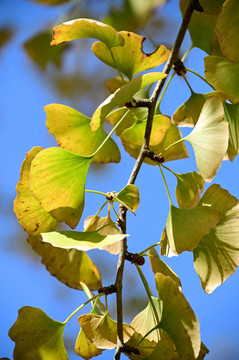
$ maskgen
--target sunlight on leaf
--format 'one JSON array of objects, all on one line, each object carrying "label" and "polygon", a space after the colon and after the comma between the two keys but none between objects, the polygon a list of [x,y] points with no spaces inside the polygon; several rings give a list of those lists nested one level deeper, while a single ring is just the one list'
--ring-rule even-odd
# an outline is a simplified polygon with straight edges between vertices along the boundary
[{"label": "sunlight on leaf", "polygon": [[131,100],[132,96],[136,93],[141,89],[157,81],[166,77],[168,75],[158,72],[148,73],[135,78],[120,88],[114,93],[112,94],[98,107],[93,115],[91,122],[91,127],[92,131],[97,130],[102,123],[105,119],[105,118],[115,107],[119,106],[124,103]]},{"label": "sunlight on leaf", "polygon": [[14,360],[47,360],[52,359],[67,360],[68,358],[63,341],[63,333],[65,324],[54,320],[47,316],[41,309],[25,306],[20,309],[18,317],[16,321],[9,331],[10,338],[15,342],[14,355]]},{"label": "sunlight on leaf", "polygon": [[167,60],[170,52],[165,46],[161,45],[151,54],[145,54],[143,51],[143,44],[145,37],[136,34],[132,32],[120,31],[119,33],[124,39],[124,45],[120,47],[116,47],[112,49],[113,56],[115,60],[115,63],[112,57],[111,53],[108,48],[104,43],[100,42],[94,43],[92,46],[92,51],[101,61],[114,68],[119,68],[121,72],[127,76],[131,80],[133,76],[140,72],[157,67]]},{"label": "sunlight on leaf", "polygon": [[28,239],[28,243],[32,246],[33,250],[42,258],[41,261],[46,267],[50,274],[56,277],[60,281],[71,288],[79,290],[83,289],[82,288],[80,282],[84,282],[91,290],[98,290],[102,286],[101,281],[101,277],[98,269],[97,268],[85,252],[80,251],[73,249],[67,249],[57,248],[51,245],[52,244],[43,243],[40,236],[36,237],[30,236]]},{"label": "sunlight on leaf", "polygon": [[[136,342],[135,346],[139,349],[140,353],[140,355],[133,354],[131,353],[130,355],[126,354],[130,359],[137,360],[143,359],[144,360],[175,360],[174,357],[175,350],[174,349],[174,344],[172,340],[169,336],[165,336],[165,338],[161,339],[153,348],[152,342],[150,342],[145,339],[142,342],[138,347]],[[133,344],[131,341],[128,343]],[[138,340],[140,339],[138,335]]]},{"label": "sunlight on leaf", "polygon": [[84,207],[85,183],[88,170],[93,157],[85,157],[74,154],[66,150],[59,148],[49,148],[42,151],[33,159],[30,174],[31,190],[41,206],[59,222],[64,222],[72,228],[76,227],[81,217]]},{"label": "sunlight on leaf", "polygon": [[194,252],[194,266],[200,278],[202,286],[206,293],[211,293],[236,271],[239,264],[239,207],[238,200],[218,185],[214,184],[209,188],[201,199],[201,203],[222,212],[222,216],[215,228],[207,235],[202,238]]},{"label": "sunlight on leaf", "polygon": [[100,349],[95,346],[94,344],[90,343],[88,339],[86,337],[82,329],[81,329],[78,335],[75,345],[75,350],[76,354],[83,358],[83,359],[88,360],[101,354],[103,354],[102,353],[104,349]]},{"label": "sunlight on leaf", "polygon": [[[50,133],[55,136],[58,142],[59,146],[79,155],[86,156],[93,154],[105,139],[107,135],[102,126],[96,131],[92,133],[90,126],[90,119],[74,109],[65,105],[57,104],[51,104],[44,107],[47,115],[46,125]],[[101,149],[93,158],[93,162],[101,163],[116,162],[116,163],[120,161],[120,153],[118,147],[113,139],[110,138]]]},{"label": "sunlight on leaf", "polygon": [[54,246],[65,249],[75,249],[83,251],[87,251],[93,249],[97,249],[104,250],[106,246],[111,245],[120,241],[129,235],[124,234],[106,235],[102,235],[95,231],[88,232],[66,231],[58,231],[60,232],[55,232],[41,233],[43,241],[51,244]]},{"label": "sunlight on leaf", "polygon": [[139,205],[139,191],[136,185],[132,184],[128,185],[127,185],[117,194],[116,201],[117,199],[119,200],[126,205],[133,211],[137,210],[137,209]]},{"label": "sunlight on leaf", "polygon": [[93,38],[99,40],[104,43],[107,47],[111,48],[115,46],[121,46],[124,44],[124,40],[122,36],[112,27],[101,22],[94,20],[90,19],[86,19],[77,19],[66,22],[58,26],[54,27],[53,32],[53,38],[51,44],[53,46],[66,42],[82,38]]},{"label": "sunlight on leaf", "polygon": [[[108,312],[104,316],[100,316],[92,314],[87,314],[83,315],[78,318],[80,326],[81,326],[84,333],[87,339],[99,349],[112,349],[116,348],[117,344],[117,322],[113,320],[109,317]],[[134,329],[129,325],[124,323],[123,326],[123,331],[124,343],[134,334]]]},{"label": "sunlight on leaf", "polygon": [[238,88],[239,78],[239,63],[234,63],[226,58],[218,56],[209,56],[204,58],[205,74],[206,80],[217,90],[222,91],[226,93],[229,100],[233,103],[239,103],[239,92]]},{"label": "sunlight on leaf", "polygon": [[197,166],[200,173],[207,183],[208,182],[212,181],[221,165],[221,163],[228,147],[228,139],[229,135],[228,130],[228,123],[224,119],[223,103],[216,97],[211,97],[206,100],[197,123],[195,127],[189,135],[183,138],[191,144],[194,150]]},{"label": "sunlight on leaf", "polygon": [[52,231],[56,229],[57,224],[56,220],[41,207],[38,202],[34,197],[31,191],[30,186],[30,170],[32,161],[37,154],[43,150],[41,147],[36,147],[27,153],[24,161],[21,168],[20,178],[18,183],[16,187],[17,192],[17,196],[14,202],[14,211],[18,220],[20,224],[23,228],[28,234],[36,236],[42,232]]},{"label": "sunlight on leaf", "polygon": [[229,124],[229,143],[227,151],[227,154],[230,160],[233,161],[235,157],[239,154],[239,104],[234,104],[224,103],[224,107],[225,119]]},{"label": "sunlight on leaf", "polygon": [[201,175],[195,171],[193,172],[182,174],[176,174],[177,179],[176,196],[177,201],[180,208],[191,208],[197,206],[199,202],[201,197],[201,193],[203,192],[204,188],[204,181]]}]

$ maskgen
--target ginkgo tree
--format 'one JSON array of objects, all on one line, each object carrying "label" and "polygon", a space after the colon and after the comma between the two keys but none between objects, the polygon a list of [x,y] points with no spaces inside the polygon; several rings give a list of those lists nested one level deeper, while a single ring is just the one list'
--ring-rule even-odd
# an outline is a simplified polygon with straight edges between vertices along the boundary
[{"label": "ginkgo tree", "polygon": [[[223,160],[232,160],[239,154],[239,49],[238,45],[239,21],[237,0],[180,0],[183,21],[171,50],[160,44],[152,54],[145,54],[142,49],[144,37],[130,31],[118,31],[110,25],[91,19],[81,18],[69,21],[54,27],[51,45],[56,46],[83,38],[92,38],[97,40],[92,46],[92,51],[102,62],[116,71],[116,77],[105,82],[111,93],[95,110],[90,118],[70,107],[60,104],[50,104],[45,107],[47,129],[56,138],[59,147],[43,148],[35,147],[28,152],[22,166],[13,208],[22,227],[29,234],[28,241],[34,251],[40,255],[49,272],[69,287],[84,291],[88,299],[63,322],[51,319],[41,309],[25,306],[19,310],[19,316],[9,332],[9,336],[15,343],[14,360],[43,359],[68,359],[63,340],[64,330],[71,318],[88,304],[92,303],[92,312],[78,316],[79,334],[75,342],[75,353],[84,359],[90,359],[109,349],[115,349],[115,360],[120,359],[122,353],[130,359],[200,360],[206,356],[208,349],[202,342],[197,317],[183,293],[180,279],[159,255],[176,256],[187,250],[193,253],[195,268],[205,293],[211,293],[235,272],[239,264],[239,207],[238,200],[218,184],[213,184],[204,192],[204,182],[210,183],[214,179]],[[155,243],[149,240],[139,254],[128,252],[126,221],[128,211],[136,214],[140,199],[140,191],[135,183],[143,163],[157,166],[162,176],[169,201],[169,212],[160,242]],[[111,137],[114,132],[118,136],[124,148],[136,161],[125,187],[118,192],[105,192],[84,189],[91,162],[101,163],[120,162],[120,152],[116,143]],[[125,261],[131,261],[138,271],[148,298],[148,305],[132,319],[130,324],[123,322],[123,307],[122,296],[124,265]],[[160,112],[160,104],[164,94],[174,76],[181,76],[187,83],[191,92],[189,99],[177,109],[172,118]],[[86,252],[92,249],[104,250],[118,257],[118,265],[115,271],[115,283],[103,287],[100,272]],[[197,47],[209,54],[204,59],[205,79],[184,65],[185,56],[179,60],[179,50],[188,29],[190,34],[193,47]],[[193,170],[187,173],[176,173],[170,167],[170,160],[178,161],[189,157],[185,143],[191,143],[198,171]],[[102,196],[102,205],[95,214],[82,219],[86,191]],[[192,72],[212,86],[212,92],[205,94],[196,93],[186,79],[186,72]],[[168,171],[176,177],[177,183],[175,191],[178,205],[173,204],[165,175]],[[149,261],[155,279],[156,293],[151,289],[143,271],[144,261]],[[116,292],[117,319],[112,319],[106,299]],[[191,132],[183,138],[181,134],[179,126],[191,128]],[[65,223],[70,229],[58,231],[58,223]],[[74,231],[80,221],[84,223],[84,231]],[[163,72],[152,70],[165,62]],[[104,127],[106,121],[113,128],[107,133]],[[101,216],[101,211],[108,206],[107,217]],[[52,5],[66,1],[43,1]]]}]

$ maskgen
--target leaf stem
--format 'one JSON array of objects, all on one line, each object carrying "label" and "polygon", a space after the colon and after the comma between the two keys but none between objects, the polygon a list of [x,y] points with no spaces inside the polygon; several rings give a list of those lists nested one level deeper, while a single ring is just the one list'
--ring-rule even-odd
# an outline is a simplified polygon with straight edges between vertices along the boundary
[{"label": "leaf stem", "polygon": [[193,46],[194,45],[191,45],[184,54],[182,58],[181,59],[182,63],[184,61],[190,51],[192,50]]},{"label": "leaf stem", "polygon": [[169,85],[176,73],[177,72],[173,72],[173,73],[168,80],[168,81],[165,86],[163,91],[162,92],[160,97],[156,105],[156,106],[155,110],[156,114],[162,113],[160,111],[160,105],[163,98]]},{"label": "leaf stem", "polygon": [[98,294],[89,299],[79,307],[72,313],[69,316],[64,322],[63,324],[67,324],[68,321],[79,311],[85,306],[92,301],[96,299],[98,300],[103,294]]},{"label": "leaf stem", "polygon": [[166,180],[161,167],[162,166],[158,165],[163,179],[164,183],[167,193],[170,205],[172,205],[172,203],[168,187],[166,181]]},{"label": "leaf stem", "polygon": [[191,92],[191,94],[194,94],[194,92],[188,81],[184,75],[183,76],[183,77],[185,81]]},{"label": "leaf stem", "polygon": [[180,139],[175,142],[171,144],[163,150],[162,151],[159,155],[161,155],[172,147],[179,143],[184,141],[184,138],[182,138]]},{"label": "leaf stem", "polygon": [[85,190],[85,192],[91,193],[95,193],[100,195],[107,196],[107,194],[99,191],[91,190]]},{"label": "leaf stem", "polygon": [[202,80],[214,90],[215,90],[213,86],[209,84],[207,80],[202,76],[198,73],[191,69],[187,68],[185,68],[186,70],[187,71],[192,73],[197,76]]},{"label": "leaf stem", "polygon": [[84,231],[85,232],[87,232],[89,228],[92,224],[98,215],[106,205],[109,201],[108,199],[100,208],[97,212],[93,217],[89,223]]},{"label": "leaf stem", "polygon": [[125,84],[125,80],[119,67],[114,56],[113,52],[111,48],[108,48],[111,55],[113,61],[119,74],[121,79],[123,83],[124,84]]},{"label": "leaf stem", "polygon": [[175,172],[163,164],[161,164],[161,166],[170,172],[177,177],[179,174]]},{"label": "leaf stem", "polygon": [[146,252],[152,248],[153,248],[161,244],[161,242],[158,242],[148,247],[139,253],[139,255],[142,255],[146,253]]}]

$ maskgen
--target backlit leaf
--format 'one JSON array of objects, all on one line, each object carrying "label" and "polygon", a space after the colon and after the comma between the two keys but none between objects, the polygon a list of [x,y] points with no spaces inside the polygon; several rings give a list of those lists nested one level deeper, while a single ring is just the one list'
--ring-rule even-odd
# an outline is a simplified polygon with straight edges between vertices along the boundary
[{"label": "backlit leaf", "polygon": [[178,204],[180,208],[191,208],[196,206],[199,202],[201,197],[201,193],[203,192],[204,188],[204,181],[201,175],[195,171],[193,172],[182,174],[175,174],[177,178],[176,197]]},{"label": "backlit leaf", "polygon": [[159,327],[166,331],[167,333],[173,340],[177,351],[182,359],[187,360],[196,359],[199,353],[201,345],[199,323],[193,311],[188,302],[182,293],[178,288],[177,284],[169,277],[159,273],[155,275],[157,291],[159,296],[159,300],[162,309],[162,313]]},{"label": "backlit leaf", "polygon": [[50,274],[56,277],[60,281],[70,287],[78,290],[82,290],[81,282],[83,282],[92,290],[98,290],[102,286],[101,281],[101,277],[98,269],[91,260],[86,253],[75,249],[64,249],[55,247],[50,244],[44,243],[40,237],[36,237],[30,236],[28,239],[29,244],[30,244],[35,252],[42,258],[41,261],[46,267]]},{"label": "backlit leaf", "polygon": [[156,67],[160,65],[167,60],[170,52],[165,46],[161,45],[151,54],[145,54],[143,51],[143,44],[145,37],[136,34],[132,32],[120,31],[119,33],[124,39],[124,45],[120,47],[116,47],[112,49],[113,56],[115,60],[113,60],[112,55],[108,48],[104,43],[100,42],[94,43],[92,46],[92,51],[101,61],[114,68],[119,68],[121,72],[127,76],[131,80],[133,76],[140,72]]},{"label": "backlit leaf", "polygon": [[[152,341],[151,343],[147,344],[145,340],[137,347],[140,351],[140,355],[133,354],[131,353],[129,357],[130,359],[137,360],[143,359],[144,360],[174,360],[174,354],[175,352],[173,340],[168,336],[159,341],[153,349],[152,348]],[[148,353],[150,349],[151,350],[150,354],[146,355],[147,345],[148,345]]]},{"label": "backlit leaf", "polygon": [[[90,314],[83,315],[78,318],[80,326],[81,326],[84,333],[87,339],[99,349],[111,349],[116,348],[117,344],[117,322],[113,320],[109,317],[108,313],[105,313],[105,315],[101,316]],[[123,324],[123,331],[124,343],[133,335],[134,331],[132,327],[127,324]]]},{"label": "backlit leaf", "polygon": [[89,342],[89,341],[86,337],[82,329],[81,329],[78,335],[75,345],[75,351],[77,355],[86,360],[90,359],[99,355],[102,354],[103,350],[98,348],[93,344]]},{"label": "backlit leaf", "polygon": [[239,264],[239,209],[238,200],[218,185],[214,184],[209,188],[201,199],[201,203],[221,212],[222,216],[215,228],[210,233],[203,237],[194,251],[194,266],[200,278],[203,289],[208,293],[211,293],[236,271]]},{"label": "backlit leaf", "polygon": [[112,27],[101,22],[94,20],[90,19],[86,19],[77,19],[66,22],[58,26],[54,27],[53,32],[53,38],[51,44],[53,46],[66,42],[82,38],[93,38],[99,40],[105,44],[110,48],[117,46],[121,46],[124,44],[124,40],[122,36]]},{"label": "backlit leaf", "polygon": [[127,81],[123,82],[123,80],[119,77],[114,77],[116,78],[112,78],[105,81],[104,83],[109,91],[111,92],[109,93],[114,93],[117,89],[124,85]]},{"label": "backlit leaf", "polygon": [[85,157],[74,154],[64,149],[58,148],[49,148],[36,155],[32,162],[31,170],[30,174],[31,190],[41,206],[59,222],[64,222],[74,229],[77,226],[82,214],[84,206],[85,184],[88,169],[92,160],[92,157]]},{"label": "backlit leaf", "polygon": [[18,183],[16,187],[17,192],[17,196],[14,202],[14,211],[17,217],[19,222],[25,231],[31,235],[35,236],[43,232],[51,231],[55,230],[57,224],[56,220],[41,207],[38,202],[34,197],[31,191],[30,186],[30,170],[32,161],[39,152],[43,150],[41,147],[36,147],[27,153],[24,161],[21,168],[20,178]]},{"label": "backlit leaf", "polygon": [[239,92],[238,88],[239,76],[239,63],[234,63],[226,58],[218,56],[209,56],[204,58],[205,74],[206,80],[217,90],[222,91],[226,93],[229,100],[233,103],[239,103]]},{"label": "backlit leaf", "polygon": [[181,209],[171,205],[166,225],[166,232],[168,240],[169,245],[173,253],[177,255],[184,251],[191,251],[195,249],[201,239],[205,234],[209,233],[211,229],[215,227],[221,215],[218,211],[210,207],[206,206],[198,206],[194,208],[190,209]]},{"label": "backlit leaf", "polygon": [[222,9],[218,17],[216,29],[221,51],[222,51],[223,56],[227,57],[230,60],[234,62],[239,62],[239,40],[238,36],[239,28],[239,21],[238,0],[228,0],[223,3]]},{"label": "backlit leaf", "polygon": [[132,184],[131,185],[127,185],[117,194],[116,199],[116,200],[120,200],[122,203],[126,205],[133,211],[137,210],[137,209],[139,205],[139,191],[136,185]]},{"label": "backlit leaf", "polygon": [[116,107],[126,102],[131,100],[132,96],[136,93],[141,89],[157,81],[166,77],[168,75],[158,72],[152,72],[140,76],[132,80],[120,88],[114,93],[112,94],[98,107],[93,115],[91,122],[91,128],[93,131],[97,130],[104,120],[107,115]]},{"label": "backlit leaf", "polygon": [[228,130],[228,124],[224,119],[223,103],[216,97],[211,97],[206,100],[197,123],[195,127],[189,135],[184,138],[186,140],[191,143],[194,150],[197,166],[200,173],[206,182],[210,182],[215,176],[220,166],[228,146],[228,139],[229,135]]},{"label": "backlit leaf", "polygon": [[229,143],[227,151],[227,154],[230,160],[233,161],[235,157],[239,154],[239,104],[234,104],[224,103],[224,110],[226,122],[227,120],[229,124]]},{"label": "backlit leaf", "polygon": [[111,245],[120,241],[129,235],[124,234],[106,235],[102,235],[95,231],[88,232],[66,231],[61,231],[59,232],[50,232],[41,234],[43,241],[51,244],[54,246],[65,249],[75,249],[79,250],[86,251],[93,249],[99,249],[103,250],[107,246]]},{"label": "backlit leaf", "polygon": [[65,324],[54,320],[47,316],[41,309],[25,306],[20,309],[18,317],[16,321],[9,331],[10,338],[15,342],[14,355],[14,360],[48,360],[52,359],[67,360],[68,358],[63,341],[63,333]]},{"label": "backlit leaf", "polygon": [[[58,142],[59,146],[79,155],[86,156],[93,154],[105,139],[107,135],[102,126],[96,131],[92,133],[90,126],[90,119],[74,109],[65,105],[57,104],[50,104],[44,108],[47,115],[46,125],[50,133],[55,136]],[[110,138],[98,153],[93,157],[93,161],[98,163],[119,162],[120,160],[120,153],[118,147],[114,141]]]}]

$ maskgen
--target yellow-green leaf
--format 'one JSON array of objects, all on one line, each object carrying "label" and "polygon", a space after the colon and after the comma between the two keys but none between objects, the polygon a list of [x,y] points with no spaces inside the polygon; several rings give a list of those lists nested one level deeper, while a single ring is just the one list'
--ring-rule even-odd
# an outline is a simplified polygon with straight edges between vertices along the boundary
[{"label": "yellow-green leaf", "polygon": [[140,76],[132,80],[117,90],[112,94],[98,107],[93,115],[91,122],[91,129],[94,131],[98,129],[105,119],[106,116],[116,107],[121,105],[130,100],[131,100],[132,96],[136,93],[141,89],[157,81],[166,77],[168,75],[158,72],[152,72]]},{"label": "yellow-green leaf", "polygon": [[88,360],[101,354],[102,354],[103,350],[98,348],[93,344],[89,342],[89,341],[86,337],[82,329],[81,329],[78,335],[75,345],[75,351],[77,355],[86,360]]},{"label": "yellow-green leaf", "polygon": [[209,56],[204,58],[205,74],[206,80],[217,90],[222,91],[226,93],[229,100],[233,103],[239,103],[239,91],[238,87],[239,79],[239,63],[235,63],[226,58],[218,56]]},{"label": "yellow-green leaf", "polygon": [[78,290],[82,290],[81,282],[85,283],[91,290],[98,290],[102,286],[101,281],[101,277],[98,269],[91,260],[86,253],[75,249],[67,249],[57,248],[51,245],[52,244],[43,243],[41,237],[36,237],[30,236],[28,239],[29,244],[30,244],[35,252],[42,258],[41,261],[46,267],[50,274],[56,277],[60,281],[70,287]]},{"label": "yellow-green leaf", "polygon": [[66,249],[75,249],[83,251],[87,251],[93,249],[99,249],[103,250],[107,247],[124,239],[129,235],[124,234],[106,235],[102,235],[96,231],[87,232],[67,231],[62,231],[58,232],[54,232],[42,233],[43,242],[49,243],[56,247]]},{"label": "yellow-green leaf", "polygon": [[239,264],[239,205],[238,200],[218,185],[214,184],[207,190],[201,200],[201,204],[209,206],[221,212],[222,216],[215,228],[207,235],[203,237],[194,251],[194,266],[200,278],[203,289],[208,293],[211,293],[236,271]]},{"label": "yellow-green leaf", "polygon": [[112,27],[96,20],[80,18],[66,22],[58,26],[54,27],[53,32],[53,38],[51,44],[53,46],[66,42],[82,38],[93,38],[99,40],[105,44],[110,48],[117,46],[121,46],[124,44],[124,40],[122,36]]},{"label": "yellow-green leaf", "polygon": [[[65,105],[57,104],[50,104],[44,108],[47,115],[46,125],[50,133],[55,136],[58,142],[59,146],[79,155],[86,156],[93,154],[105,139],[107,135],[102,126],[101,125],[97,131],[92,132],[90,126],[90,119],[74,109]],[[98,153],[93,157],[93,161],[98,163],[119,162],[120,160],[120,153],[118,147],[112,138],[110,138]]]},{"label": "yellow-green leaf", "polygon": [[127,185],[116,195],[115,200],[118,201],[118,200],[125,205],[131,210],[133,211],[137,210],[137,209],[139,205],[139,191],[136,185],[132,184],[131,185]]},{"label": "yellow-green leaf", "polygon": [[180,208],[191,208],[197,206],[199,202],[201,197],[201,193],[203,192],[204,188],[204,180],[200,174],[194,171],[194,172],[187,173],[183,174],[175,174],[177,178],[176,197],[178,204]]},{"label": "yellow-green leaf", "polygon": [[[157,343],[153,348],[153,342],[146,342],[146,338],[137,347],[137,343],[135,343],[135,345],[139,350],[141,355],[137,355],[132,353],[130,355],[126,354],[130,359],[137,360],[143,359],[144,360],[175,360],[174,357],[175,352],[173,340],[168,336],[166,336],[158,342]],[[139,335],[138,338],[140,340]]]},{"label": "yellow-green leaf", "polygon": [[225,119],[228,121],[229,125],[229,142],[227,152],[227,154],[230,160],[233,161],[235,157],[239,154],[239,104],[234,104],[224,103],[224,107]]},{"label": "yellow-green leaf", "polygon": [[[117,344],[117,322],[113,320],[109,317],[108,313],[104,313],[106,315],[102,316],[91,314],[87,314],[83,315],[78,318],[80,326],[81,326],[84,333],[87,339],[99,349],[111,349],[116,348]],[[134,332],[133,328],[127,324],[123,323],[123,334],[124,342],[130,339]]]},{"label": "yellow-green leaf", "polygon": [[171,204],[166,226],[166,232],[170,248],[175,256],[185,251],[191,251],[195,249],[201,239],[205,234],[209,233],[211,229],[215,227],[217,223],[221,216],[220,212],[210,207],[206,206],[198,206],[194,208],[190,209],[180,209],[172,205]]},{"label": "yellow-green leaf", "polygon": [[31,190],[41,206],[59,222],[64,222],[74,229],[77,226],[82,214],[84,206],[85,186],[86,178],[88,169],[92,160],[92,157],[85,157],[74,154],[64,149],[58,148],[49,148],[36,155],[32,162],[30,174]]},{"label": "yellow-green leaf", "polygon": [[[92,46],[92,51],[101,61],[114,68],[119,68],[121,72],[127,76],[130,80],[135,75],[140,72],[157,67],[167,60],[170,52],[165,46],[161,45],[151,54],[145,54],[143,51],[143,44],[145,37],[136,34],[132,32],[120,31],[119,34],[123,37],[124,41],[124,45],[120,47],[116,47],[112,49],[113,57],[111,53],[108,48],[104,43],[100,42],[94,43]],[[113,58],[116,60],[114,62]]]},{"label": "yellow-green leaf", "polygon": [[14,355],[14,360],[47,360],[52,359],[67,360],[68,358],[63,341],[63,333],[65,324],[54,320],[47,316],[41,309],[25,306],[20,309],[18,317],[16,321],[9,331],[10,338],[15,342]]},{"label": "yellow-green leaf", "polygon": [[31,235],[35,236],[43,232],[51,231],[55,230],[57,224],[56,220],[41,207],[38,202],[34,197],[31,191],[30,186],[30,169],[32,161],[37,154],[43,150],[41,147],[36,147],[27,153],[24,161],[21,168],[20,178],[18,183],[16,187],[17,192],[17,196],[14,202],[14,211],[17,217],[19,222],[25,231]]},{"label": "yellow-green leaf", "polygon": [[224,116],[223,104],[218,98],[213,96],[207,99],[203,107],[197,123],[195,127],[189,135],[184,138],[186,141],[190,142],[193,147],[195,155],[197,166],[200,173],[206,182],[210,182],[215,176],[220,166],[228,146],[228,140],[229,134],[227,121],[225,121]]}]

